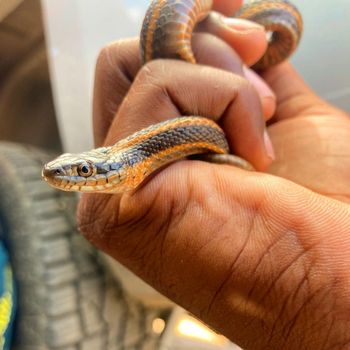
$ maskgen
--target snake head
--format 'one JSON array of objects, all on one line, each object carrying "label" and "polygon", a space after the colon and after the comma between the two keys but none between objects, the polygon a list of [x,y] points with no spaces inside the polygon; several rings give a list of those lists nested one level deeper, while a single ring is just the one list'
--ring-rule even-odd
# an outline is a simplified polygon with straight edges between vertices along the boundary
[{"label": "snake head", "polygon": [[112,182],[119,182],[122,178],[122,163],[115,160],[111,161],[108,158],[108,148],[104,147],[87,152],[76,154],[65,153],[52,161],[44,165],[42,172],[43,179],[49,183],[52,187],[67,191],[94,192],[107,192]]}]

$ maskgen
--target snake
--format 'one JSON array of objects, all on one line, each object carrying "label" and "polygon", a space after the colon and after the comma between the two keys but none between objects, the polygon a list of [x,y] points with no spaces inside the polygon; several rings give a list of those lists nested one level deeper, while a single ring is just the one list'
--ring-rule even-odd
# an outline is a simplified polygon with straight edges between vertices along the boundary
[{"label": "snake", "polygon": [[[131,135],[111,146],[100,147],[89,151],[76,154],[65,153],[43,166],[42,177],[52,187],[66,191],[104,193],[124,193],[137,189],[149,175],[169,163],[194,155],[201,155],[201,159],[217,163],[228,163],[247,170],[254,170],[250,163],[239,157],[231,154],[224,132],[218,124],[207,118],[200,116],[183,116],[152,125]],[[141,59],[144,64],[155,59],[178,59],[195,64],[196,60],[191,45],[193,31],[210,25],[212,10],[212,0],[153,0],[145,14],[140,36],[140,49]],[[234,16],[253,21],[264,26],[268,39],[268,47],[264,55],[253,67],[257,70],[267,69],[287,59],[296,49],[301,37],[303,26],[301,14],[293,4],[286,0],[252,0],[245,3]]]}]

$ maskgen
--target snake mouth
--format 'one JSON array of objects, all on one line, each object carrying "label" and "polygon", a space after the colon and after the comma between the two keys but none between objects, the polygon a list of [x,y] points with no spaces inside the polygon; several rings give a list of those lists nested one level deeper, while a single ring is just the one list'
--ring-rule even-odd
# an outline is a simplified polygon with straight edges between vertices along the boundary
[{"label": "snake mouth", "polygon": [[68,176],[67,175],[62,167],[54,167],[48,166],[47,164],[43,167],[42,172],[42,177],[49,185],[53,187],[64,191],[66,186],[68,188],[65,190],[69,190],[68,186],[67,186],[69,182],[68,180]]},{"label": "snake mouth", "polygon": [[43,166],[42,173],[42,178],[53,188],[65,191],[74,192],[85,192],[89,193],[96,192],[109,192],[109,188],[113,186],[107,182],[109,181],[102,181],[102,179],[97,183],[98,180],[94,177],[92,179],[86,178],[79,176],[70,176],[64,168],[60,166],[53,167],[50,163]]}]

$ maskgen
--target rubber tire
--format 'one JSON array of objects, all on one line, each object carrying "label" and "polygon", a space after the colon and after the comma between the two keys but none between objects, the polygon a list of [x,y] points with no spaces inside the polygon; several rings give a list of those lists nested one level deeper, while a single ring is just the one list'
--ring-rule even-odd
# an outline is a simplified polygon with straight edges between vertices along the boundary
[{"label": "rubber tire", "polygon": [[74,194],[57,191],[49,187],[41,178],[41,166],[48,160],[48,156],[38,149],[0,141],[0,223],[5,241],[8,247],[18,290],[18,303],[13,350],[41,350],[61,349],[70,350],[157,349],[161,337],[150,330],[154,317],[162,317],[159,310],[147,309],[142,305],[129,299],[118,282],[111,278],[100,262],[99,255],[76,231],[75,216],[77,198]]}]

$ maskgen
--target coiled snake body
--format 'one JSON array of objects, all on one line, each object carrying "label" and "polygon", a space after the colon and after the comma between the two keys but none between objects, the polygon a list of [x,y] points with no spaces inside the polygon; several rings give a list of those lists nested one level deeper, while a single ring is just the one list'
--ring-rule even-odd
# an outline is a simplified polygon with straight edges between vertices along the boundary
[{"label": "coiled snake body", "polygon": [[[115,193],[129,191],[136,188],[151,173],[165,164],[195,154],[209,154],[208,159],[215,162],[227,162],[251,170],[250,164],[238,157],[230,155],[228,145],[223,131],[215,122],[203,117],[191,116],[177,118],[153,125],[134,134],[110,147],[103,147],[79,154],[64,154],[44,166],[43,171],[43,178],[52,186],[62,190],[69,191]],[[205,21],[210,21],[211,0],[154,0],[147,11],[141,32],[140,43],[141,56],[144,62],[157,58],[178,58],[195,64],[195,59],[191,47],[192,31],[198,22],[205,28]],[[266,31],[269,35],[269,45],[264,57],[255,65],[255,69],[265,69],[286,59],[297,47],[302,31],[302,19],[297,9],[287,0],[253,0],[244,5],[236,16],[255,21],[265,26]]]}]

